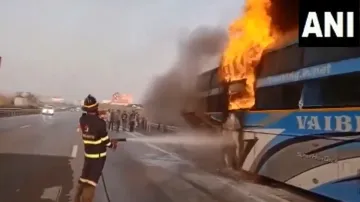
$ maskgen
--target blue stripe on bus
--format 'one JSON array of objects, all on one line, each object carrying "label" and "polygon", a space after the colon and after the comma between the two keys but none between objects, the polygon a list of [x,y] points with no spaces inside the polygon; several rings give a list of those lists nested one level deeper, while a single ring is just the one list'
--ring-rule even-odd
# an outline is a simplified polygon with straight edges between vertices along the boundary
[{"label": "blue stripe on bus", "polygon": [[360,181],[358,180],[355,180],[351,181],[337,182],[333,183],[333,182],[323,184],[317,187],[310,190],[311,191],[316,193],[322,195],[338,200],[346,202],[359,202],[360,200]]}]

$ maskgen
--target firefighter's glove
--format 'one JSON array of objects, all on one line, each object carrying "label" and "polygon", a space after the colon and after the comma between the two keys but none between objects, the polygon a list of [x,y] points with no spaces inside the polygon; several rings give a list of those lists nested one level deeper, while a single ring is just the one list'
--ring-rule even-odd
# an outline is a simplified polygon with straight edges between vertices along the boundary
[{"label": "firefighter's glove", "polygon": [[118,144],[117,140],[111,140],[111,149],[116,150],[117,146],[117,142]]}]

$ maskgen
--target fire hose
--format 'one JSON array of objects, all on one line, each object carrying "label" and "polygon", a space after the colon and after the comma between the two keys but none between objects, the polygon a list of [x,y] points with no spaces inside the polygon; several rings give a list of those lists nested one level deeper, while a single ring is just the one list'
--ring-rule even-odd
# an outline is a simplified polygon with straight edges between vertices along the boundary
[{"label": "fire hose", "polygon": [[111,202],[108,191],[107,190],[107,189],[104,177],[103,173],[102,172],[101,177],[103,184],[104,190],[107,200],[107,202]]},{"label": "fire hose", "polygon": [[[104,177],[103,173],[102,172],[101,177],[104,189],[105,194],[107,199],[107,202],[111,202],[109,194],[107,188]],[[126,138],[114,138],[112,139],[120,142],[125,142],[127,141]]]},{"label": "fire hose", "polygon": [[112,139],[120,142],[126,142],[128,140],[125,138],[114,138]]}]

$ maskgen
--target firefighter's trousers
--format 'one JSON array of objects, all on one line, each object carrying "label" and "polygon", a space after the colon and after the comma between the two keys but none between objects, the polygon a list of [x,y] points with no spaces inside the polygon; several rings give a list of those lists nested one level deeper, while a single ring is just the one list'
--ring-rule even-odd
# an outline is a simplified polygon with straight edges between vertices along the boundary
[{"label": "firefighter's trousers", "polygon": [[74,202],[92,202],[94,197],[95,189],[96,186],[102,173],[103,168],[106,160],[106,156],[101,158],[94,158],[96,159],[89,158],[85,158],[82,172],[81,176],[79,180],[79,184],[76,191],[75,198]]}]

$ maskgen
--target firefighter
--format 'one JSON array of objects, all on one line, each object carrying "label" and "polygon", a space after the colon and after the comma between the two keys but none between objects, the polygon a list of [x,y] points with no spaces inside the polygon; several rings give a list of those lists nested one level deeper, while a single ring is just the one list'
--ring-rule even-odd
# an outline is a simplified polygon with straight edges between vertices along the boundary
[{"label": "firefighter", "polygon": [[136,122],[136,112],[134,111],[133,110],[129,117],[129,131],[132,132],[134,131],[136,124],[135,126]]},{"label": "firefighter", "polygon": [[137,111],[136,113],[135,118],[136,119],[136,123],[135,128],[139,127],[141,123],[141,120],[140,115]]},{"label": "firefighter", "polygon": [[110,112],[110,116],[109,127],[108,129],[111,131],[113,131],[114,127],[114,123],[115,113],[112,109]]},{"label": "firefighter", "polygon": [[119,132],[121,120],[121,112],[118,108],[118,110],[116,110],[115,117],[114,116],[115,128],[116,132]]},{"label": "firefighter", "polygon": [[121,116],[122,127],[123,131],[125,131],[127,126],[128,115],[126,111],[124,110]]},{"label": "firefighter", "polygon": [[222,126],[223,130],[222,129],[222,134],[224,137],[228,142],[228,144],[223,148],[224,150],[224,160],[227,167],[230,167],[235,169],[239,169],[241,161],[243,149],[244,149],[243,133],[241,131],[241,121],[236,116],[234,112],[230,112],[225,122]]},{"label": "firefighter", "polygon": [[111,114],[111,110],[109,108],[106,113],[106,122],[109,129],[110,131],[110,123],[111,119],[110,121]]},{"label": "firefighter", "polygon": [[74,202],[92,202],[94,197],[95,189],[98,181],[102,173],[103,168],[106,160],[106,153],[107,147],[115,150],[117,146],[117,141],[109,139],[106,128],[106,122],[99,117],[98,106],[96,99],[93,96],[89,95],[84,99],[84,104],[82,108],[86,113],[86,115],[81,116],[79,121],[84,145],[85,155],[84,163],[82,172],[76,192]]}]

